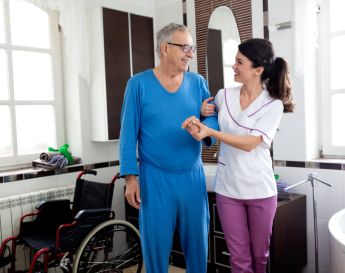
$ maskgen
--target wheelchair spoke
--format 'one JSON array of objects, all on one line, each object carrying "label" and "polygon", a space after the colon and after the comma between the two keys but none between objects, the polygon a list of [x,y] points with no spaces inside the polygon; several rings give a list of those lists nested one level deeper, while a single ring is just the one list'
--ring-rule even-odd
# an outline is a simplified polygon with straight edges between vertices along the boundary
[{"label": "wheelchair spoke", "polygon": [[142,267],[142,255],[140,242],[140,238],[132,228],[132,227],[122,222],[123,223],[109,225],[97,230],[91,238],[83,247],[82,254],[77,264],[77,272],[84,273],[104,273],[111,272],[118,273],[123,272],[126,268],[130,268],[139,273]]},{"label": "wheelchair spoke", "polygon": [[129,253],[137,244],[134,245],[134,246],[121,256],[118,258],[120,259],[125,257],[127,253]]},{"label": "wheelchair spoke", "polygon": [[140,256],[141,255],[136,255],[138,256],[134,257],[131,259],[123,263],[116,267],[119,267],[124,264],[125,264],[134,259]]}]

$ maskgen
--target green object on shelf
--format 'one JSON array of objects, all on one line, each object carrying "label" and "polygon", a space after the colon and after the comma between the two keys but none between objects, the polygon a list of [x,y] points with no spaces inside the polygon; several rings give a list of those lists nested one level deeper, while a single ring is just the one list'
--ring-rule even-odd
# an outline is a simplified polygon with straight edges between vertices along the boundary
[{"label": "green object on shelf", "polygon": [[275,179],[278,179],[279,177],[280,176],[275,174],[274,177],[275,175]]},{"label": "green object on shelf", "polygon": [[67,159],[69,163],[67,164],[70,165],[73,160],[72,156],[71,155],[68,151],[69,145],[67,144],[63,145],[59,150],[55,149],[54,149],[51,147],[48,148],[49,151],[59,152],[64,155]]}]

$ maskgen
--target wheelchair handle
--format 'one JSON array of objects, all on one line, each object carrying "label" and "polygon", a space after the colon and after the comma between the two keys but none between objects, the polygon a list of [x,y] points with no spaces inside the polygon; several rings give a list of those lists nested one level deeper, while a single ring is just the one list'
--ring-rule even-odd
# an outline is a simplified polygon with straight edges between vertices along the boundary
[{"label": "wheelchair handle", "polygon": [[111,184],[114,184],[116,182],[114,181],[120,178],[120,173],[117,173],[117,176],[116,174],[112,180],[111,179]]},{"label": "wheelchair handle", "polygon": [[80,174],[79,172],[78,179],[80,179],[81,178],[83,174],[90,174],[97,175],[97,171],[91,170],[83,170]]}]

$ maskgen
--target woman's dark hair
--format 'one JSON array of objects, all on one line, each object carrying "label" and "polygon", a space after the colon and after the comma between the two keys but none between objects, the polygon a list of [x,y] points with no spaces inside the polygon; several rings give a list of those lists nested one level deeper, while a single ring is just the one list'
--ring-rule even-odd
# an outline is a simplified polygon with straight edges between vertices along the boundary
[{"label": "woman's dark hair", "polygon": [[284,58],[276,57],[274,53],[274,49],[272,44],[269,40],[263,39],[249,39],[242,43],[238,47],[239,51],[245,56],[252,62],[252,67],[255,68],[263,66],[264,70],[261,76],[261,80],[265,85],[268,91],[270,96],[275,99],[279,99],[283,102],[284,108],[284,113],[290,113],[294,112],[295,104],[293,101],[293,96],[291,90],[291,83],[289,75],[289,64]]}]

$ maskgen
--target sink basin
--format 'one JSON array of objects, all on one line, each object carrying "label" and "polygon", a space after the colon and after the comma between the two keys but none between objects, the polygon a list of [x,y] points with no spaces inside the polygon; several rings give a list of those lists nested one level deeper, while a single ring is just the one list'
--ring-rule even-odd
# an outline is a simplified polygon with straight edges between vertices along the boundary
[{"label": "sink basin", "polygon": [[216,172],[217,168],[217,164],[208,163],[204,163],[204,168],[206,180],[206,185],[208,193],[209,192],[214,192],[213,186],[213,182]]}]

